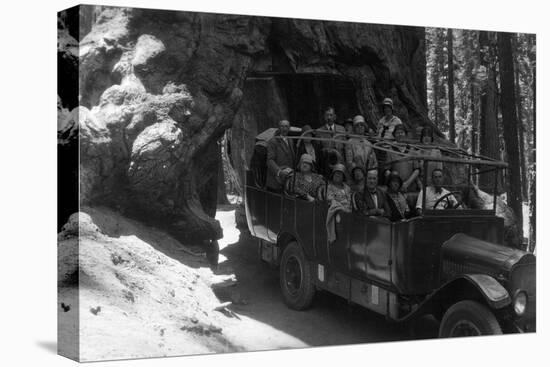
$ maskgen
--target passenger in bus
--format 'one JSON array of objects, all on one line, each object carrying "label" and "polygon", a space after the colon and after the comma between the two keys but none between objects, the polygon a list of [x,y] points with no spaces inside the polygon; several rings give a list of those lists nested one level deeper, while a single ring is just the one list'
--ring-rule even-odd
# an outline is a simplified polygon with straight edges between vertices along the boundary
[{"label": "passenger in bus", "polygon": [[[336,115],[334,107],[330,106],[324,110],[324,124],[317,130],[315,134],[318,137],[330,139],[327,140],[320,141],[319,145],[321,150],[321,173],[326,176],[332,175],[331,174],[334,164],[343,163],[344,152],[343,151],[343,143],[336,142],[336,139],[331,139],[336,135],[345,134],[345,130],[343,126],[336,124]],[[338,139],[344,140],[345,136]]]},{"label": "passenger in bus", "polygon": [[378,123],[378,127],[377,136],[382,139],[393,140],[394,136],[393,134],[395,127],[402,124],[401,120],[393,114],[393,102],[391,98],[384,98],[382,105],[384,116],[380,119]]},{"label": "passenger in bus", "polygon": [[320,154],[318,146],[315,142],[309,138],[315,136],[313,131],[310,125],[305,125],[301,128],[304,133],[302,139],[298,140],[297,145],[297,157],[302,157],[303,154],[307,154],[311,156],[312,160],[313,170],[315,172],[320,172],[319,165],[319,160]]},{"label": "passenger in bus", "polygon": [[345,166],[341,164],[336,164],[333,169],[331,177],[327,187],[326,198],[330,205],[336,205],[340,206],[342,211],[351,212],[351,190],[349,186],[345,183]]},{"label": "passenger in bus", "polygon": [[362,195],[355,195],[357,211],[368,216],[381,216],[390,217],[391,211],[386,196],[383,190],[378,187],[378,169],[371,169],[367,171],[366,180],[366,189]]},{"label": "passenger in bus", "polygon": [[351,170],[351,178],[350,187],[352,194],[357,193],[358,192],[361,196],[364,191],[366,184],[365,175],[364,171],[361,167],[357,166]]},{"label": "passenger in bus", "polygon": [[336,164],[333,169],[330,181],[327,188],[326,199],[329,204],[326,221],[327,235],[328,242],[331,243],[336,239],[335,223],[340,221],[339,212],[351,212],[351,191],[348,185],[344,182],[345,178],[345,166],[342,164]]},{"label": "passenger in bus", "polygon": [[[413,148],[406,144],[391,145],[391,151],[387,152],[386,157],[386,164],[387,168],[384,173],[386,178],[390,175],[391,172],[397,172],[403,182],[401,189],[401,191],[406,193],[417,192],[420,187],[418,186],[417,179],[420,173],[420,162],[416,160],[408,160],[397,162],[394,161],[407,157],[405,155],[416,155],[417,153]],[[404,125],[397,125],[394,130],[393,134],[397,143],[402,143],[407,134]]]},{"label": "passenger in bus", "polygon": [[309,201],[314,201],[315,199],[316,193],[319,186],[324,185],[324,179],[319,175],[313,172],[313,158],[308,154],[302,154],[298,166],[299,171],[295,173],[295,177],[286,181],[288,186],[293,185],[294,189],[292,191],[299,197]]},{"label": "passenger in bus", "polygon": [[390,218],[394,221],[405,219],[411,217],[412,213],[406,199],[405,195],[400,191],[402,184],[402,180],[397,172],[393,172],[388,176],[387,183],[387,190],[388,202],[391,212]]},{"label": "passenger in bus", "polygon": [[353,133],[353,122],[352,118],[347,118],[344,122],[344,128],[346,133],[351,134]]},{"label": "passenger in bus", "polygon": [[287,138],[290,127],[289,121],[285,120],[281,120],[279,123],[279,127],[274,137],[269,140],[267,146],[267,172],[266,185],[268,189],[279,192],[281,191],[286,180],[292,172],[292,168],[294,165],[294,148],[292,140]]},{"label": "passenger in bus", "polygon": [[366,139],[365,134],[367,127],[365,120],[362,115],[358,115],[353,118],[354,135],[360,135],[358,136],[353,136],[348,139],[348,143],[345,147],[345,157],[348,170],[352,171],[355,167],[359,167],[364,170],[367,170],[377,166],[377,158],[371,143]]},{"label": "passenger in bus", "polygon": [[[433,129],[430,127],[424,127],[421,131],[420,139],[420,143],[427,146],[419,149],[417,154],[423,155],[430,156],[434,158],[438,158],[442,157],[441,150],[435,146],[433,146],[434,139],[433,134]],[[434,169],[443,169],[443,162],[430,161],[428,162],[426,172],[422,172],[424,167],[424,161],[420,161],[421,173],[418,178],[418,187],[422,186],[422,177],[425,173],[427,180],[427,184],[430,185],[432,184],[431,175]]]},{"label": "passenger in bus", "polygon": [[[444,175],[441,169],[436,168],[432,172],[432,179],[433,185],[427,186],[426,189],[426,195],[425,210],[438,210],[458,207],[458,202],[454,196],[447,190],[443,186]],[[422,215],[423,195],[423,191],[420,191],[416,205],[416,209],[419,215]],[[436,208],[433,206],[439,201]],[[444,196],[446,196],[446,198],[440,201]]]}]

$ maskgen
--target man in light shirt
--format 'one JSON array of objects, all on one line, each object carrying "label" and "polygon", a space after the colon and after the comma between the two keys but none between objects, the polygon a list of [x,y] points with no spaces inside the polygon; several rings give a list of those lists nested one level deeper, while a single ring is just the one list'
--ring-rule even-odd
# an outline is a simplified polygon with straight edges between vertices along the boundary
[{"label": "man in light shirt", "polygon": [[[426,187],[426,203],[425,208],[428,210],[434,210],[446,209],[450,207],[453,208],[459,204],[456,199],[453,195],[449,195],[451,193],[449,191],[442,187],[443,183],[443,170],[437,168],[432,171],[432,185]],[[421,190],[418,196],[416,207],[419,215],[422,213],[423,191]],[[434,207],[438,200],[447,195],[449,196],[439,202],[435,208]]]}]

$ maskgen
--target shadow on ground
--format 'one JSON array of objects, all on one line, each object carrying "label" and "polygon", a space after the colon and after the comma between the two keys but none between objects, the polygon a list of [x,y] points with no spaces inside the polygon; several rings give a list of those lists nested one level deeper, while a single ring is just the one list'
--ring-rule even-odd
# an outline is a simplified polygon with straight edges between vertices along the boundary
[{"label": "shadow on ground", "polygon": [[317,292],[312,308],[305,311],[295,311],[286,307],[280,295],[278,270],[273,269],[258,259],[257,242],[247,231],[242,231],[237,242],[228,245],[220,251],[228,260],[220,266],[220,273],[227,269],[235,273],[239,283],[235,287],[221,289],[216,291],[218,298],[223,301],[233,301],[232,311],[269,325],[298,339],[311,346],[322,346],[424,339],[437,337],[437,322],[433,319],[424,320],[416,326],[413,334],[408,325],[391,323],[382,316],[356,305],[350,304],[343,298],[324,292]]},{"label": "shadow on ground", "polygon": [[82,207],[81,211],[89,215],[102,233],[110,237],[117,238],[128,236],[133,236],[149,244],[156,250],[173,259],[178,261],[183,264],[192,268],[209,267],[208,262],[204,256],[204,249],[200,246],[185,246],[161,229],[147,225],[139,221],[123,216],[125,215],[105,207]]},{"label": "shadow on ground", "polygon": [[50,353],[55,354],[57,354],[57,342],[55,341],[37,341],[36,344],[38,346]]}]

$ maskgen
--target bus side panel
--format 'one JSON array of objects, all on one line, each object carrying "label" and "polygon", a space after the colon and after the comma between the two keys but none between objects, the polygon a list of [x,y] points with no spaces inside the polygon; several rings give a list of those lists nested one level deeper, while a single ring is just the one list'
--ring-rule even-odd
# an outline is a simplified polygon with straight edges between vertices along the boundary
[{"label": "bus side panel", "polygon": [[437,277],[441,244],[436,241],[424,241],[418,239],[423,238],[428,239],[435,235],[436,229],[422,221],[414,220],[412,221],[399,222],[394,224],[392,258],[393,282],[400,293],[407,294],[421,294],[426,293],[435,288],[434,284]]},{"label": "bus side panel", "polygon": [[249,228],[253,235],[264,240],[269,240],[267,236],[266,209],[266,198],[265,191],[250,186],[246,186],[246,202],[247,220]]},{"label": "bus side panel", "polygon": [[[305,253],[308,258],[317,260],[316,256],[317,256],[314,244],[314,232],[315,228],[314,226],[315,212],[314,214],[315,203],[297,199],[293,201],[297,212],[293,218],[292,229],[292,233],[296,233],[299,243],[303,246]],[[283,221],[285,221],[286,214],[284,214]],[[283,226],[283,230],[287,231],[285,226]]]},{"label": "bus side panel", "polygon": [[327,213],[328,209],[328,204],[323,201],[316,201],[314,209],[314,225],[313,230],[315,251],[317,255],[318,262],[325,265],[329,264],[328,254],[326,222]]},{"label": "bus side panel", "polygon": [[364,219],[365,238],[366,252],[367,253],[366,262],[367,276],[372,279],[387,284],[391,287],[391,269],[390,265],[391,255],[392,226],[391,222],[382,219],[366,217]]},{"label": "bus side panel", "polygon": [[265,211],[267,232],[267,236],[270,242],[276,243],[281,226],[282,204],[282,195],[278,193],[266,192],[266,202],[264,210]]},{"label": "bus side panel", "polygon": [[349,246],[348,248],[349,234],[351,230],[350,224],[352,215],[353,214],[341,212],[339,213],[340,221],[335,221],[336,239],[333,243],[329,244],[330,263],[333,268],[340,272],[345,273],[349,273]]},{"label": "bus side panel", "polygon": [[349,271],[355,277],[365,278],[367,274],[367,249],[365,237],[366,233],[364,229],[365,223],[365,217],[358,214],[351,214],[349,217],[350,228],[349,239],[349,262],[350,266]]}]

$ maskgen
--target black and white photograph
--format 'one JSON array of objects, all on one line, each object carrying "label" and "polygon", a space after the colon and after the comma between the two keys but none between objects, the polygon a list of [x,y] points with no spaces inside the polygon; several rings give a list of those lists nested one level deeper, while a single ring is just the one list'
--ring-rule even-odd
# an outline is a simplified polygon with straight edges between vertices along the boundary
[{"label": "black and white photograph", "polygon": [[57,354],[79,362],[136,359],[442,339],[491,336],[537,333],[536,201],[537,153],[537,33],[505,30],[389,24],[295,17],[158,9],[151,7],[79,5],[57,12]]}]

